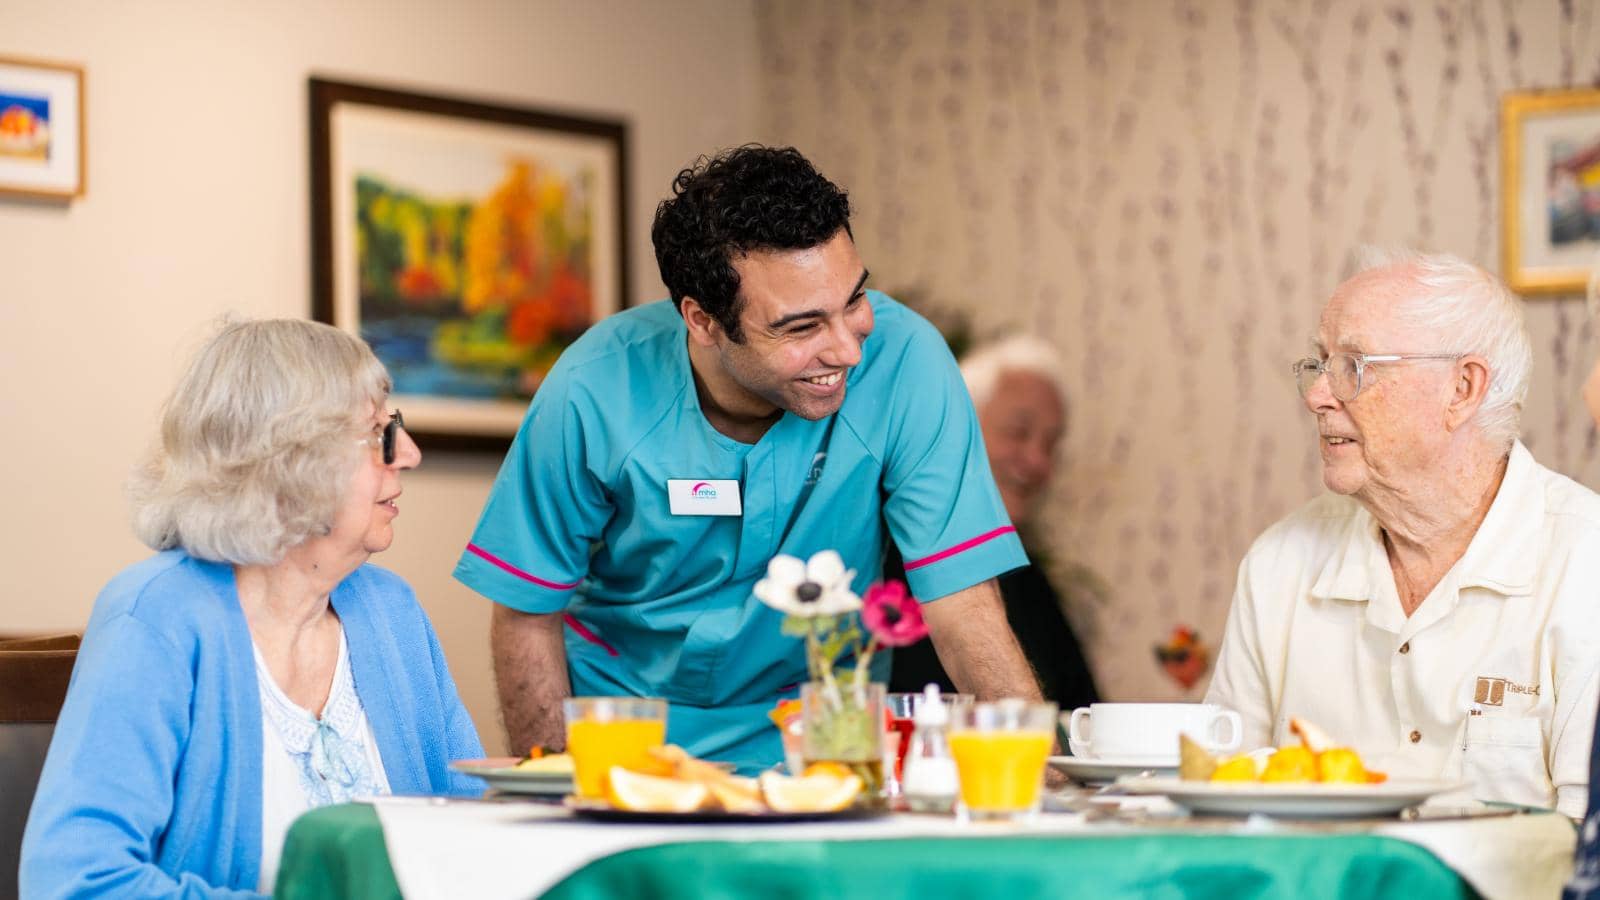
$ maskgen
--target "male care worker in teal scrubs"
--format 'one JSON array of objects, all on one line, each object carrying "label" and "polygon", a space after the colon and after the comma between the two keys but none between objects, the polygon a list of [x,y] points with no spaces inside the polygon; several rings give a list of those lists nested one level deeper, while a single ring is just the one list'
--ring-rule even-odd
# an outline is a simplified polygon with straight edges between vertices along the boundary
[{"label": "male care worker in teal scrubs", "polygon": [[807,677],[802,641],[780,632],[780,616],[751,592],[773,555],[837,550],[854,572],[857,593],[879,578],[887,537],[900,547],[912,593],[923,601],[932,641],[957,686],[982,698],[1038,695],[1038,687],[1009,629],[994,578],[1027,562],[991,476],[972,405],[952,356],[935,328],[905,307],[865,286],[868,275],[851,240],[848,198],[795,150],[749,147],[729,151],[679,174],[651,229],[660,270],[673,299],[627,310],[598,323],[564,353],[536,394],[454,576],[496,602],[490,637],[500,701],[513,749],[565,746],[561,701],[569,695],[651,695],[669,700],[668,739],[702,758],[732,761],[748,772],[781,760],[780,738],[765,713]]}]

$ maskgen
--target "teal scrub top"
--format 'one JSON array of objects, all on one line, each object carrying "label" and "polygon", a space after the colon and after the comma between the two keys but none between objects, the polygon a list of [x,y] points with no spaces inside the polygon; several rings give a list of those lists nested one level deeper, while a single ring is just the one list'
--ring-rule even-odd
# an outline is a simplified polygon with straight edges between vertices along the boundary
[{"label": "teal scrub top", "polygon": [[[496,602],[527,613],[566,613],[569,674],[574,696],[648,695],[668,700],[668,740],[703,758],[732,761],[748,772],[782,759],[779,737],[766,714],[780,698],[796,695],[807,674],[803,642],[780,632],[782,615],[757,601],[751,591],[776,553],[801,557],[833,548],[853,570],[858,594],[880,578],[887,535],[902,552],[912,595],[932,601],[1027,564],[994,483],[971,401],[945,341],[927,321],[882,293],[868,292],[877,322],[847,380],[846,398],[837,414],[814,422],[787,412],[752,446],[716,432],[701,410],[688,356],[686,326],[670,300],[633,308],[603,320],[567,349],[537,392],[492,488],[473,536],[453,573],[458,580]],[[738,516],[672,515],[667,480],[737,480],[744,509]],[[875,657],[876,680],[887,680],[888,653]]]}]

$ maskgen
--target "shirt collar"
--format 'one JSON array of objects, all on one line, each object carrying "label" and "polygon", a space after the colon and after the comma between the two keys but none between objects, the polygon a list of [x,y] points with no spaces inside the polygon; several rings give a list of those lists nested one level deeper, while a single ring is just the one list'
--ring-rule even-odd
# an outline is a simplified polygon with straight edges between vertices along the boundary
[{"label": "shirt collar", "polygon": [[[1534,482],[1536,463],[1520,440],[1511,449],[1505,474],[1492,505],[1464,554],[1452,570],[1458,589],[1485,588],[1507,597],[1531,593],[1538,566],[1538,551],[1546,500]],[[1370,600],[1385,590],[1393,592],[1392,577],[1377,522],[1365,508],[1360,508],[1349,524],[1336,551],[1329,558],[1311,589],[1311,595],[1321,599]],[[1376,583],[1384,577],[1392,580],[1387,586]]]}]

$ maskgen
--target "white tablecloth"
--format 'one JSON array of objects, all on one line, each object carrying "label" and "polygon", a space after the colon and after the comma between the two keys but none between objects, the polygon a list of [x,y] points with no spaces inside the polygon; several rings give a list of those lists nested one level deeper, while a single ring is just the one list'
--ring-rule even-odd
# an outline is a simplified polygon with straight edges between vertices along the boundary
[{"label": "white tablecloth", "polygon": [[[949,818],[896,815],[870,820],[760,825],[626,824],[577,820],[561,807],[535,804],[432,800],[425,798],[388,797],[374,800],[396,880],[407,900],[471,897],[487,900],[521,900],[541,894],[587,864],[615,853],[649,846],[700,841],[761,841],[874,840],[926,837],[1009,837],[1056,834],[1116,834],[1140,830],[1137,826],[1087,821],[1079,814],[1046,814],[1033,823],[966,825]],[[1570,871],[1576,830],[1560,815],[1517,815],[1429,822],[1393,822],[1364,830],[1417,844],[1432,852],[1489,900],[1547,900],[1556,896]],[[1340,825],[1300,825],[1256,818],[1223,828],[1246,833],[1342,830]],[[1194,830],[1215,834],[1220,827],[1214,823]]]}]

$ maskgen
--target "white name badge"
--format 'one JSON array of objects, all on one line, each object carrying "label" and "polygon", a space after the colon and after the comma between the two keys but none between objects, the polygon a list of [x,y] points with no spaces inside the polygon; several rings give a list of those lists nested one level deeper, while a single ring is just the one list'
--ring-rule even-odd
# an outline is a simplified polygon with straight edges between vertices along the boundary
[{"label": "white name badge", "polygon": [[676,479],[669,479],[667,483],[670,511],[672,515],[693,516],[738,516],[743,514],[738,480]]}]

